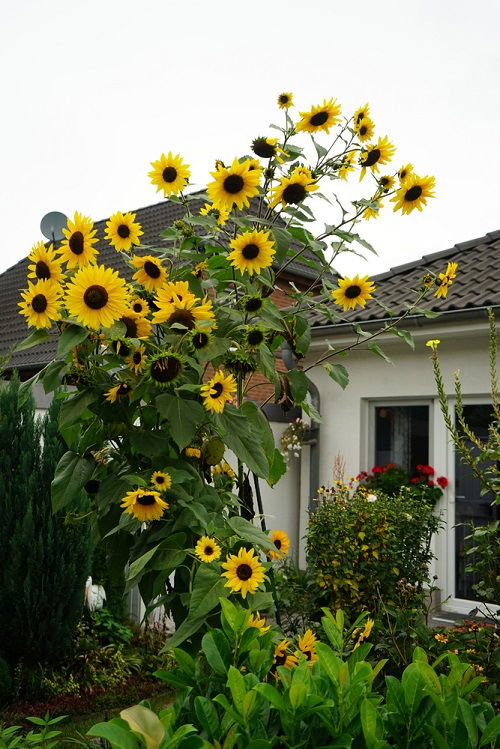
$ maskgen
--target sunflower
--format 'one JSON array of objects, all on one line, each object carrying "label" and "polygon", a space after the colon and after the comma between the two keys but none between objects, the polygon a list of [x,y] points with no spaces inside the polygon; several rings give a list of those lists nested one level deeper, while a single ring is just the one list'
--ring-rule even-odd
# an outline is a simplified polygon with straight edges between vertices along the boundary
[{"label": "sunflower", "polygon": [[198,263],[197,263],[193,269],[192,274],[192,275],[199,279],[203,278],[203,272],[207,270],[208,266],[206,262],[207,261],[202,261]]},{"label": "sunflower", "polygon": [[269,551],[268,553],[271,559],[280,559],[287,554],[290,546],[290,539],[284,531],[280,530],[276,530],[271,533],[270,540],[276,548],[276,551]]},{"label": "sunflower", "polygon": [[232,592],[240,592],[243,598],[246,598],[247,593],[255,593],[260,584],[264,579],[264,568],[257,557],[253,548],[249,550],[241,547],[237,555],[228,555],[225,562],[220,565],[227,571],[221,574],[228,579],[224,587],[229,587]]},{"label": "sunflower", "polygon": [[158,289],[155,301],[155,305],[159,307],[162,304],[170,304],[176,302],[182,302],[195,299],[195,295],[189,290],[189,285],[187,281],[180,281],[176,282],[167,282],[162,288]]},{"label": "sunflower", "polygon": [[394,154],[395,150],[394,146],[388,141],[387,137],[379,138],[379,139],[376,145],[374,144],[367,146],[367,150],[363,152],[360,158],[361,172],[360,177],[360,181],[364,178],[366,170],[368,167],[374,172],[378,172],[379,166],[388,163]]},{"label": "sunflower", "polygon": [[246,231],[236,236],[236,238],[230,241],[230,246],[232,250],[227,257],[233,267],[237,268],[242,275],[246,270],[251,277],[254,272],[258,273],[263,269],[271,266],[275,252],[274,243],[270,236],[270,232],[260,231],[255,229],[252,231]]},{"label": "sunflower", "polygon": [[349,173],[354,170],[354,161],[357,154],[357,150],[353,150],[347,152],[343,157],[341,164],[338,171],[338,175],[341,179],[346,180]]},{"label": "sunflower", "polygon": [[131,353],[131,349],[127,341],[123,339],[118,338],[111,341],[111,347],[114,352],[118,355],[122,357],[128,357]]},{"label": "sunflower", "polygon": [[405,181],[407,177],[411,175],[413,172],[413,164],[409,163],[400,168],[398,172],[398,178],[401,184]]},{"label": "sunflower", "polygon": [[188,182],[190,175],[189,165],[184,164],[180,155],[173,155],[170,151],[166,157],[163,152],[159,160],[151,162],[153,170],[147,174],[151,179],[152,184],[157,186],[157,191],[163,190],[165,196],[176,195],[183,190]]},{"label": "sunflower", "polygon": [[230,374],[226,375],[220,368],[209,381],[209,382],[201,387],[200,392],[204,399],[204,407],[209,411],[218,413],[222,413],[226,402],[231,402],[233,398],[233,393],[237,390],[235,378]]},{"label": "sunflower", "polygon": [[203,351],[208,348],[212,341],[212,337],[209,332],[194,330],[191,335],[190,342],[193,347],[196,351]]},{"label": "sunflower", "polygon": [[[267,159],[276,158],[279,163],[283,163],[283,160],[280,155],[287,155],[285,151],[278,147],[278,138],[273,138],[259,137],[254,139],[251,145],[251,149],[255,154],[261,158]],[[255,165],[251,167],[255,170]]]},{"label": "sunflower", "polygon": [[431,198],[435,197],[434,191],[435,185],[435,178],[427,176],[421,177],[413,173],[404,179],[391,201],[395,203],[394,211],[401,209],[402,214],[410,214],[416,207],[420,212],[427,203],[427,198]]},{"label": "sunflower", "polygon": [[220,547],[213,538],[206,536],[202,536],[198,541],[195,547],[195,552],[196,554],[202,562],[209,563],[218,559],[221,555],[221,549]]},{"label": "sunflower", "polygon": [[195,447],[189,447],[185,448],[185,453],[186,457],[190,457],[198,459],[201,457],[201,451],[199,448]]},{"label": "sunflower", "polygon": [[260,179],[260,170],[250,169],[250,163],[247,159],[240,164],[236,158],[230,168],[222,167],[211,173],[215,180],[207,185],[208,196],[216,209],[228,211],[236,205],[240,210],[249,206],[249,198],[258,194],[258,187]]},{"label": "sunflower", "polygon": [[126,397],[130,400],[132,396],[132,388],[129,384],[125,383],[120,383],[120,384],[111,388],[104,394],[107,401],[113,403]]},{"label": "sunflower", "polygon": [[158,491],[162,492],[166,491],[171,488],[172,480],[170,474],[164,472],[156,471],[152,475],[151,480],[151,484],[155,486]]},{"label": "sunflower", "polygon": [[387,175],[380,177],[379,182],[380,186],[384,192],[388,192],[389,191],[394,187],[395,181],[394,177],[389,175]]},{"label": "sunflower", "polygon": [[299,113],[302,118],[296,125],[296,132],[304,131],[312,133],[322,131],[329,133],[330,128],[339,121],[341,108],[332,97],[330,100],[324,100],[323,105],[313,106],[310,112],[301,112]]},{"label": "sunflower", "polygon": [[287,109],[293,106],[293,94],[288,92],[284,92],[279,95],[277,99],[277,102],[280,109]]},{"label": "sunflower", "polygon": [[264,330],[257,326],[252,326],[247,329],[245,333],[245,342],[249,348],[254,348],[260,346],[265,340],[266,335]]},{"label": "sunflower", "polygon": [[126,313],[136,315],[140,317],[145,317],[150,312],[149,307],[146,301],[141,298],[137,296],[131,300],[129,309]]},{"label": "sunflower", "polygon": [[148,371],[149,378],[160,387],[167,387],[177,380],[182,374],[184,366],[183,358],[172,350],[167,349],[151,357],[149,364]]},{"label": "sunflower", "polygon": [[448,262],[445,273],[439,273],[438,277],[434,280],[437,287],[434,296],[438,298],[446,298],[447,296],[448,290],[456,276],[456,271],[458,267],[458,263]]},{"label": "sunflower", "polygon": [[287,652],[290,644],[288,639],[283,640],[275,646],[274,657],[273,665],[275,670],[279,666],[284,666],[285,668],[290,669],[298,663],[298,659],[296,655]]},{"label": "sunflower", "polygon": [[[202,300],[191,295],[180,302],[174,296],[174,300],[170,302],[163,302],[159,294],[155,301],[158,310],[154,315],[152,320],[156,323],[161,323],[165,322],[171,326],[175,324],[180,325],[189,330],[197,329],[199,324],[203,321],[207,321],[205,330],[210,330],[214,325],[214,314],[212,308],[212,302],[206,298]],[[181,329],[173,329],[179,332],[185,332]]]},{"label": "sunflower", "polygon": [[354,112],[353,119],[353,126],[356,131],[358,126],[361,121],[369,116],[369,107],[368,103]]},{"label": "sunflower", "polygon": [[57,284],[49,280],[41,280],[34,284],[28,280],[28,289],[21,291],[22,302],[17,302],[20,308],[20,314],[26,317],[27,324],[38,329],[47,328],[51,328],[53,321],[60,320],[60,310],[61,302],[59,298],[62,293],[61,287]]},{"label": "sunflower", "polygon": [[132,245],[140,245],[140,237],[143,233],[141,226],[136,220],[136,214],[129,212],[125,213],[117,212],[106,222],[106,230],[105,237],[117,251],[130,251]]},{"label": "sunflower", "polygon": [[[220,226],[224,226],[228,219],[229,218],[230,210],[220,208],[216,208],[209,203],[205,203],[203,207],[199,210],[200,215],[209,215],[213,213],[217,218],[217,224]],[[248,161],[250,165],[249,169],[254,171],[256,167],[252,166],[255,162],[253,159]]]},{"label": "sunflower", "polygon": [[131,259],[131,264],[138,269],[132,278],[149,291],[160,288],[165,282],[167,276],[166,272],[161,263],[156,257],[149,255],[144,256],[133,256]]},{"label": "sunflower", "polygon": [[302,171],[295,169],[289,177],[282,177],[279,185],[271,189],[271,193],[275,193],[271,197],[270,206],[274,208],[280,201],[284,207],[289,204],[297,204],[301,202],[306,198],[308,193],[317,190],[318,186]]},{"label": "sunflower", "polygon": [[377,218],[380,214],[380,209],[382,208],[383,204],[381,200],[376,201],[372,201],[372,205],[367,207],[364,211],[362,215],[362,219],[368,220],[371,218]]},{"label": "sunflower", "polygon": [[58,252],[61,256],[63,261],[67,261],[67,267],[72,268],[78,266],[84,266],[90,263],[95,263],[95,257],[97,254],[97,249],[92,246],[98,242],[93,222],[90,218],[75,212],[73,221],[68,218],[67,227],[62,229],[65,238],[62,242]]},{"label": "sunflower", "polygon": [[132,514],[141,522],[146,522],[160,519],[164,512],[168,507],[168,503],[162,500],[158,492],[147,490],[138,489],[138,490],[128,492],[121,500],[121,507],[125,508],[125,513]]},{"label": "sunflower", "polygon": [[254,170],[258,170],[262,171],[263,170],[263,166],[261,164],[258,160],[259,159],[249,159],[249,168],[251,171]]},{"label": "sunflower", "polygon": [[259,311],[262,307],[264,299],[258,295],[252,296],[244,297],[241,303],[241,306],[247,313],[254,314]]},{"label": "sunflower", "polygon": [[59,283],[63,281],[64,275],[62,268],[62,259],[58,258],[51,243],[47,248],[43,242],[37,242],[33,247],[28,257],[32,264],[28,266],[29,273],[27,277],[40,280],[44,280]]},{"label": "sunflower", "polygon": [[358,305],[364,309],[367,300],[373,298],[372,293],[375,289],[373,282],[368,281],[368,276],[360,277],[357,275],[350,279],[347,277],[338,280],[338,289],[331,292],[332,298],[336,304],[343,307],[344,312],[354,309]]},{"label": "sunflower", "polygon": [[152,327],[150,322],[145,318],[129,314],[120,317],[120,321],[126,326],[126,337],[131,338],[147,338],[151,335]]},{"label": "sunflower", "polygon": [[456,278],[456,272],[458,267],[458,263],[450,262],[448,262],[447,267],[445,273],[448,278],[452,279]]},{"label": "sunflower", "polygon": [[125,360],[129,369],[131,370],[136,374],[138,374],[146,367],[145,346],[141,344],[139,347],[135,348]]},{"label": "sunflower", "polygon": [[258,611],[254,614],[250,614],[247,620],[246,625],[248,628],[252,627],[258,629],[260,633],[259,636],[270,630],[270,625],[266,626],[266,619],[261,617]]},{"label": "sunflower", "polygon": [[92,265],[78,270],[66,288],[65,305],[70,315],[86,326],[95,329],[108,328],[125,314],[128,306],[128,299],[125,281],[121,279],[117,271],[101,266]]},{"label": "sunflower", "polygon": [[372,138],[374,134],[374,122],[368,117],[364,117],[360,122],[356,129],[357,131],[358,139],[363,142]]},{"label": "sunflower", "polygon": [[212,467],[212,475],[224,475],[233,481],[237,477],[234,471],[225,460],[220,463]]},{"label": "sunflower", "polygon": [[298,647],[300,652],[304,655],[311,665],[318,659],[315,648],[316,637],[309,628],[298,640]]}]

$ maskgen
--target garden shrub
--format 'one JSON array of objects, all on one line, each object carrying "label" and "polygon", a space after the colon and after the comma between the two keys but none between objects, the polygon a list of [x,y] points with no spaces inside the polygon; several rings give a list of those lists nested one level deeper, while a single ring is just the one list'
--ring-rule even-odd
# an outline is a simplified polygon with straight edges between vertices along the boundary
[{"label": "garden shrub", "polygon": [[344,608],[352,617],[365,610],[379,611],[381,602],[388,607],[398,606],[403,595],[407,609],[421,609],[425,585],[430,584],[428,566],[433,556],[430,547],[431,536],[439,527],[439,521],[433,514],[430,506],[415,499],[402,492],[399,497],[390,498],[382,494],[372,495],[357,493],[350,497],[335,496],[319,501],[316,511],[310,516],[307,537],[307,561],[313,570],[322,593],[321,603],[335,609]]}]

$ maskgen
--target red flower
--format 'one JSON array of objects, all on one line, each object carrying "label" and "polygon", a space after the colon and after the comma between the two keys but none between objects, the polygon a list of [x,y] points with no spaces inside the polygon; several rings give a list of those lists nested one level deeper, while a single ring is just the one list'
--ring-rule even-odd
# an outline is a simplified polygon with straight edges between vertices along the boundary
[{"label": "red flower", "polygon": [[438,485],[443,489],[445,489],[448,485],[448,481],[446,477],[442,476],[441,476],[436,479]]},{"label": "red flower", "polygon": [[419,473],[423,473],[424,471],[424,466],[422,464],[418,464],[416,467],[416,469]]},{"label": "red flower", "polygon": [[434,482],[433,480],[429,480],[428,482],[428,486],[432,487],[434,486]]},{"label": "red flower", "polygon": [[365,479],[366,478],[368,474],[364,471],[361,471],[356,477],[356,481],[360,481]]},{"label": "red flower", "polygon": [[429,465],[424,465],[426,466],[422,466],[422,470],[421,472],[426,475],[434,475],[434,469]]},{"label": "red flower", "polygon": [[396,464],[392,462],[386,463],[385,470],[396,467]]},{"label": "red flower", "polygon": [[383,470],[380,466],[377,465],[372,467],[372,472],[375,474],[380,474],[384,471]]},{"label": "red flower", "polygon": [[420,478],[418,477],[414,477],[410,479],[410,483],[415,484],[417,484],[420,480]]}]

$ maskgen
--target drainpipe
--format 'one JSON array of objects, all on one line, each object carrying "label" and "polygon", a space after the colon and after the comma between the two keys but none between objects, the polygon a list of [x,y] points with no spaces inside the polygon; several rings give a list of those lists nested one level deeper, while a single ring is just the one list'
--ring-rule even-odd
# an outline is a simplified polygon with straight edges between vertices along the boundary
[{"label": "drainpipe", "polygon": [[[310,465],[309,498],[308,509],[310,514],[315,510],[315,501],[319,485],[320,431],[320,424],[312,418],[310,426],[307,431],[305,440],[301,444],[310,446]],[[288,343],[284,342],[282,346],[282,359],[288,371],[298,368],[294,357],[291,349]],[[317,386],[307,377],[308,385],[308,392],[310,396],[312,405],[320,412],[320,395]]]}]

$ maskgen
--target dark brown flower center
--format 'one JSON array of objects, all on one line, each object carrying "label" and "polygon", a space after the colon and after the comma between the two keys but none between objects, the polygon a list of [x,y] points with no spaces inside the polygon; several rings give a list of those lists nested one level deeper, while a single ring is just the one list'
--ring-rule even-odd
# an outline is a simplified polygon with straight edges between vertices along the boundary
[{"label": "dark brown flower center", "polygon": [[124,383],[122,383],[118,388],[116,393],[120,396],[126,395],[131,392],[131,388],[128,384]]},{"label": "dark brown flower center", "polygon": [[235,194],[239,192],[243,189],[244,185],[244,179],[239,175],[235,174],[231,174],[224,179],[223,186],[225,191],[231,194]]},{"label": "dark brown flower center", "polygon": [[301,651],[306,658],[306,660],[310,661],[312,658],[312,654],[311,650],[303,649]]},{"label": "dark brown flower center", "polygon": [[243,257],[248,260],[254,259],[258,256],[260,249],[257,244],[251,243],[243,247],[242,252]]},{"label": "dark brown flower center", "polygon": [[170,183],[174,182],[177,177],[178,174],[176,169],[172,166],[168,166],[163,170],[162,175],[164,181],[168,183]]},{"label": "dark brown flower center", "polygon": [[258,139],[254,140],[251,147],[254,153],[262,158],[268,159],[273,157],[276,153],[276,148],[274,145],[270,144],[263,137]]},{"label": "dark brown flower center", "polygon": [[142,361],[142,356],[141,352],[135,352],[132,357],[132,360],[135,365],[139,365]]},{"label": "dark brown flower center", "polygon": [[280,550],[282,545],[282,541],[279,539],[275,539],[274,542],[275,547],[279,550]]},{"label": "dark brown flower center", "polygon": [[111,343],[113,349],[115,353],[123,357],[129,356],[131,350],[127,344],[120,340],[116,340]]},{"label": "dark brown flower center", "polygon": [[407,174],[407,170],[404,169],[399,172],[399,177],[401,180],[405,178]]},{"label": "dark brown flower center", "polygon": [[172,325],[176,323],[182,325],[190,330],[194,327],[195,323],[195,319],[193,314],[190,310],[184,309],[180,309],[173,312],[168,319],[168,323]]},{"label": "dark brown flower center", "polygon": [[206,333],[200,332],[194,335],[192,341],[195,349],[202,349],[209,343],[209,337]]},{"label": "dark brown flower center", "polygon": [[47,309],[48,303],[46,297],[42,294],[38,294],[33,297],[31,304],[34,311],[38,313],[42,313]]},{"label": "dark brown flower center", "polygon": [[158,476],[155,478],[155,482],[160,485],[161,485],[165,482],[165,478],[162,476]]},{"label": "dark brown flower center", "polygon": [[152,494],[144,494],[146,495],[139,496],[137,497],[136,502],[141,505],[148,506],[154,505],[156,503],[156,499],[154,495]]},{"label": "dark brown flower center", "polygon": [[349,299],[353,299],[359,296],[361,292],[361,288],[357,285],[350,285],[345,291],[345,296]]},{"label": "dark brown flower center", "polygon": [[257,311],[261,308],[262,304],[262,299],[255,297],[256,298],[251,298],[246,301],[245,306],[245,310],[249,312],[253,312]]},{"label": "dark brown flower center", "polygon": [[389,184],[390,180],[389,177],[382,177],[380,180],[381,185],[384,187],[385,187]]},{"label": "dark brown flower center", "polygon": [[139,302],[137,302],[133,304],[132,308],[134,312],[138,313],[142,313],[143,311],[143,305]]},{"label": "dark brown flower center", "polygon": [[126,325],[126,337],[136,338],[138,333],[138,328],[136,320],[133,318],[124,316],[119,320]]},{"label": "dark brown flower center", "polygon": [[370,167],[377,163],[380,158],[381,154],[380,149],[376,148],[369,151],[362,165],[364,167]]},{"label": "dark brown flower center", "polygon": [[251,567],[247,564],[239,564],[236,570],[236,574],[238,578],[243,581],[247,581],[252,577],[253,571]]},{"label": "dark brown flower center", "polygon": [[305,188],[302,184],[298,183],[290,183],[283,191],[282,196],[285,203],[292,204],[296,204],[304,200],[306,196],[307,192]]},{"label": "dark brown flower center", "polygon": [[413,185],[410,189],[406,191],[404,198],[407,201],[411,202],[417,200],[421,196],[422,192],[422,187],[419,185]]},{"label": "dark brown flower center", "polygon": [[327,111],[322,111],[313,115],[310,119],[310,124],[316,127],[323,125],[328,119],[329,116]]},{"label": "dark brown flower center", "polygon": [[212,386],[211,390],[216,392],[211,392],[210,395],[213,399],[216,399],[220,397],[223,391],[223,387],[222,383],[218,382],[213,385]]},{"label": "dark brown flower center", "polygon": [[368,129],[367,126],[361,126],[359,130],[359,134],[362,136],[366,135]]},{"label": "dark brown flower center", "polygon": [[284,654],[279,654],[275,656],[275,662],[276,666],[280,666],[285,665],[287,657],[285,652]]},{"label": "dark brown flower center", "polygon": [[209,556],[213,554],[214,553],[214,549],[210,546],[206,546],[204,549],[204,554],[207,556]]},{"label": "dark brown flower center", "polygon": [[39,260],[36,264],[35,273],[38,279],[45,280],[49,280],[51,276],[50,269],[48,265],[43,261]]},{"label": "dark brown flower center", "polygon": [[117,231],[118,235],[122,238],[128,238],[130,234],[130,229],[128,225],[122,224],[118,227]]},{"label": "dark brown flower center", "polygon": [[86,290],[83,297],[85,304],[90,308],[96,310],[103,308],[108,303],[108,293],[104,287],[100,285],[91,285]]},{"label": "dark brown flower center", "polygon": [[147,260],[144,264],[143,268],[145,273],[151,278],[155,279],[159,278],[161,274],[161,270],[159,266],[155,263],[149,260]]},{"label": "dark brown flower center", "polygon": [[74,254],[79,255],[83,253],[84,249],[84,237],[81,231],[75,231],[71,236],[68,243],[70,249]]},{"label": "dark brown flower center", "polygon": [[364,119],[365,115],[365,113],[364,112],[360,112],[357,116],[356,120],[356,124],[358,124]]},{"label": "dark brown flower center", "polygon": [[289,99],[288,95],[282,94],[279,98],[280,103],[283,104],[288,103]]},{"label": "dark brown flower center", "polygon": [[151,366],[150,373],[153,380],[162,383],[167,383],[172,381],[179,373],[181,369],[181,362],[176,357],[170,356],[166,356],[155,360]]},{"label": "dark brown flower center", "polygon": [[264,334],[259,330],[253,330],[248,333],[248,343],[252,346],[256,346],[262,343],[264,339]]}]

